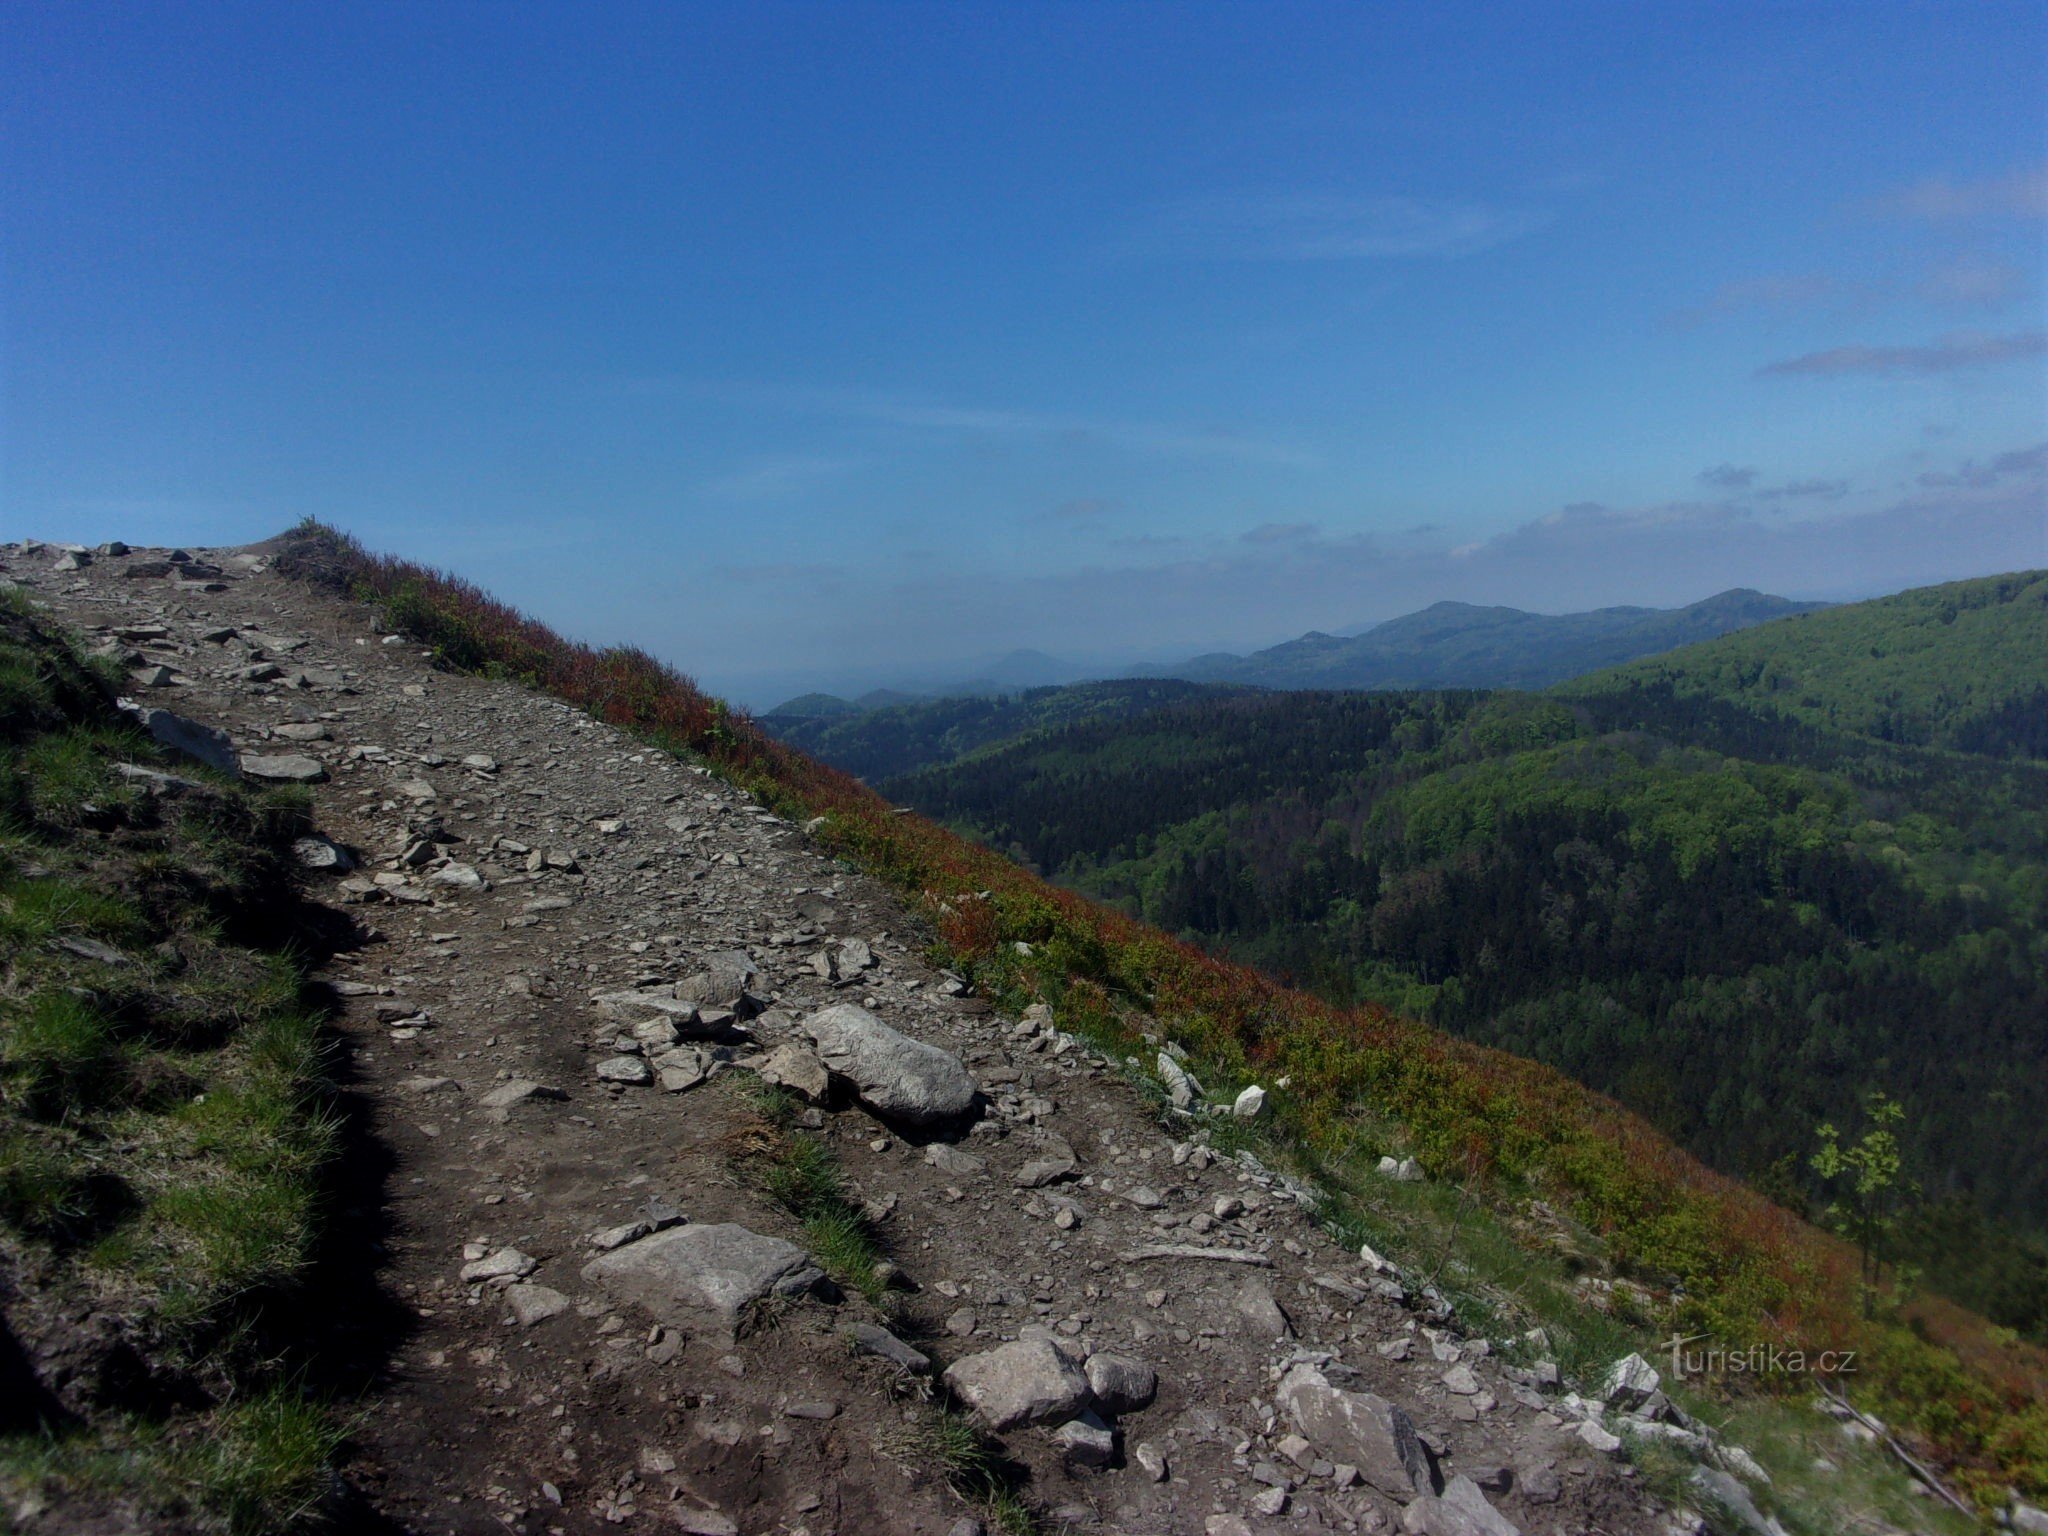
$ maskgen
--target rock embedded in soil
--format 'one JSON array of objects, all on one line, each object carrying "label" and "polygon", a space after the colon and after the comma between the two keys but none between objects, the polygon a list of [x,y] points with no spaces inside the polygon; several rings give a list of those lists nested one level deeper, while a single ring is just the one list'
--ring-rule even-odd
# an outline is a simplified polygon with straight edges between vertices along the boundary
[{"label": "rock embedded in soil", "polygon": [[561,1090],[527,1079],[513,1079],[481,1095],[478,1103],[493,1118],[502,1122],[509,1117],[511,1110],[520,1104],[535,1101],[561,1101],[568,1097]]},{"label": "rock embedded in soil", "polygon": [[316,783],[326,780],[326,768],[316,759],[298,753],[275,756],[243,756],[240,761],[241,771],[245,777],[261,781],[295,783]]},{"label": "rock embedded in soil", "polygon": [[929,1373],[932,1364],[929,1358],[885,1329],[873,1324],[857,1323],[847,1330],[847,1337],[859,1352],[879,1357],[915,1374]]},{"label": "rock embedded in soil", "polygon": [[1290,1417],[1298,1430],[1330,1460],[1355,1466],[1363,1479],[1382,1492],[1403,1500],[1435,1491],[1435,1481],[1429,1455],[1406,1411],[1375,1394],[1349,1391],[1332,1386],[1318,1367],[1304,1363],[1291,1367],[1277,1389],[1275,1401]]},{"label": "rock embedded in soil", "polygon": [[772,1296],[798,1296],[814,1288],[823,1274],[803,1250],[788,1242],[729,1223],[677,1226],[624,1245],[584,1265],[582,1276],[617,1299],[638,1303],[655,1321],[674,1327],[710,1326],[730,1338],[748,1306]]},{"label": "rock embedded in soil", "polygon": [[940,1124],[959,1119],[973,1107],[978,1090],[958,1056],[899,1033],[863,1007],[842,1003],[812,1016],[804,1025],[826,1067],[851,1083],[862,1102],[879,1115],[913,1125]]},{"label": "rock embedded in soil", "polygon": [[947,1385],[988,1429],[1000,1431],[1025,1423],[1063,1420],[1076,1414],[1089,1400],[1088,1379],[1066,1354],[1046,1340],[1025,1339],[966,1357],[950,1366],[943,1375]]},{"label": "rock embedded in soil", "polygon": [[1290,1336],[1293,1330],[1287,1315],[1266,1285],[1255,1280],[1246,1282],[1237,1293],[1235,1307],[1238,1314],[1259,1338],[1277,1339]]},{"label": "rock embedded in soil", "polygon": [[226,732],[166,709],[142,706],[135,712],[138,723],[160,744],[224,773],[234,773],[238,766],[238,755]]},{"label": "rock embedded in soil", "polygon": [[560,1314],[570,1306],[570,1300],[564,1293],[547,1286],[530,1282],[512,1285],[505,1290],[504,1297],[517,1324],[522,1327],[530,1327]]},{"label": "rock embedded in soil", "polygon": [[1408,1504],[1402,1516],[1402,1530],[1412,1536],[1520,1536],[1519,1529],[1492,1506],[1478,1486],[1470,1478],[1460,1475],[1450,1480],[1441,1496],[1425,1495]]}]

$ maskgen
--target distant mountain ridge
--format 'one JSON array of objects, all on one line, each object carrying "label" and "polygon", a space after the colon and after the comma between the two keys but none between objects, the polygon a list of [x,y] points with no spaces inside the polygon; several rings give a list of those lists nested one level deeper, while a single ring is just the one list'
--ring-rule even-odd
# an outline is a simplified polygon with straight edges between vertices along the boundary
[{"label": "distant mountain ridge", "polygon": [[[1315,632],[1248,655],[1212,651],[1179,663],[1134,665],[1107,675],[1283,689],[1500,688],[1535,689],[1782,618],[1827,608],[1825,603],[1798,602],[1749,589],[1731,589],[1679,609],[1622,606],[1558,615],[1445,600],[1395,619],[1352,627],[1348,633]],[[851,701],[825,693],[807,693],[765,711],[766,718],[814,719],[935,699],[998,695],[1092,680],[1087,669],[1030,649],[978,666],[974,676],[945,686],[874,690]]]},{"label": "distant mountain ridge", "polygon": [[1476,687],[1543,688],[1577,676],[1829,605],[1798,602],[1749,589],[1731,589],[1682,608],[1615,607],[1550,616],[1514,608],[1445,601],[1347,636],[1318,632],[1245,656],[1215,652],[1178,664],[1137,669],[1139,675],[1290,689],[1354,689]]}]

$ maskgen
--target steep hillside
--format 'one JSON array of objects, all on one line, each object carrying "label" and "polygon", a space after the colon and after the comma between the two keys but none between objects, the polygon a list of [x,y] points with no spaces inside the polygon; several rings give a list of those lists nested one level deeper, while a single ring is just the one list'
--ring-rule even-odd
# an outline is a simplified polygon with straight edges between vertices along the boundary
[{"label": "steep hillside", "polygon": [[[1339,999],[1384,1001],[1482,1041],[1538,1057],[1620,1097],[1715,1163],[1797,1199],[1822,1198],[1806,1165],[1817,1121],[1853,1117],[1864,1092],[1879,1087],[1908,1105],[1906,1146],[1930,1197],[1957,1196],[2037,1234],[2048,1221],[2048,1078],[2014,1066],[2048,1056],[2048,769],[2030,762],[1917,747],[1758,708],[1720,685],[1731,646],[1755,657],[1773,635],[1787,654],[1758,666],[1812,676],[1803,641],[1814,633],[1889,686],[1886,718],[1937,721],[1959,738],[2048,676],[2035,580],[2012,578],[1940,588],[1788,622],[1573,685],[1552,696],[1282,694],[1178,705],[1114,727],[1083,723],[885,784],[890,793],[1145,919]],[[2014,1324],[2048,1333],[2048,1269],[2019,1252],[1978,1245],[1936,1269],[1957,1293],[1997,1303]],[[1927,696],[1897,686],[1891,657],[1862,637],[1900,631],[1949,639],[1909,650]],[[1804,708],[1867,697],[1877,686],[1845,659],[1842,676]]]},{"label": "steep hillside", "polygon": [[1731,590],[1677,610],[1620,607],[1558,616],[1447,601],[1381,624],[1351,638],[1318,633],[1244,657],[1217,653],[1149,672],[1201,681],[1303,689],[1487,687],[1539,688],[1578,675],[1773,620],[1822,608],[1747,590]]}]

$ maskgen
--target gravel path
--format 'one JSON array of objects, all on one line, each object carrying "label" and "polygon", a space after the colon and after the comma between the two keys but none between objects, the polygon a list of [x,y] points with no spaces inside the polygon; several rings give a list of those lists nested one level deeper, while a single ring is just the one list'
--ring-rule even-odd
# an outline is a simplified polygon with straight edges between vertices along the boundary
[{"label": "gravel path", "polygon": [[[1279,1179],[1190,1143],[1187,1119],[1163,1126],[1121,1076],[1043,1014],[1003,1018],[922,959],[927,936],[889,894],[717,779],[518,686],[438,672],[416,647],[374,632],[369,612],[269,574],[264,551],[136,551],[61,571],[62,548],[6,546],[0,564],[70,625],[128,655],[137,702],[220,728],[266,773],[313,777],[319,830],[356,866],[308,870],[313,893],[355,922],[363,940],[326,967],[381,1169],[359,1197],[381,1214],[380,1289],[403,1320],[345,1474],[397,1530],[583,1532],[618,1524],[699,1532],[956,1533],[979,1529],[919,1437],[942,1373],[993,1422],[1024,1416],[999,1434],[1048,1525],[1126,1533],[1372,1531],[1428,1531],[1631,1532],[1666,1528],[1630,1474],[1536,1387],[1387,1294],[1399,1288],[1327,1240]],[[763,1282],[783,1249],[714,1242],[725,1227],[802,1248],[802,1228],[733,1169],[734,1134],[750,1121],[743,1084],[768,1051],[800,1078],[818,1062],[806,1024],[844,1003],[960,1061],[980,1093],[969,1113],[922,1128],[862,1106],[896,1101],[839,1056],[827,1101],[803,1118],[836,1155],[902,1276],[897,1317],[819,1285],[727,1316],[708,1292],[804,1282],[803,1256]],[[1426,1489],[1369,1460],[1404,1431],[1343,1429],[1371,1393],[1412,1417]],[[923,1374],[848,1342],[885,1323],[935,1365]],[[593,1262],[609,1248],[662,1277],[658,1295]]]}]

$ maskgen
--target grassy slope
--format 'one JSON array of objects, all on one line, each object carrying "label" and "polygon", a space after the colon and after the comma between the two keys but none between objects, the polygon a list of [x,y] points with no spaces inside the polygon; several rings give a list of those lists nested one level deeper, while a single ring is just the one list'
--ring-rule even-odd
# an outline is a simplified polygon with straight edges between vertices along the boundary
[{"label": "grassy slope", "polygon": [[895,886],[935,922],[944,957],[1005,1001],[1036,995],[1054,1001],[1065,1025],[1134,1060],[1163,1032],[1189,1048],[1210,1086],[1287,1080],[1262,1131],[1269,1153],[1326,1175],[1336,1215],[1362,1208],[1360,1169],[1382,1150],[1413,1152],[1433,1173],[1465,1181],[1502,1232],[1514,1230],[1524,1211],[1560,1210],[1620,1268],[1658,1280],[1656,1326],[1863,1350],[1865,1401],[1920,1434],[1989,1501],[2006,1482],[2048,1488],[2048,1362],[1987,1335],[1980,1320],[1949,1312],[1910,1329],[1889,1313],[1867,1322],[1854,1304],[1853,1254],[1754,1193],[1710,1172],[1613,1104],[1539,1065],[1460,1043],[1376,1009],[1339,1009],[1232,966],[1039,880],[1015,865],[916,817],[899,816],[872,790],[775,742],[644,652],[577,647],[459,580],[364,551],[333,531],[307,526],[286,541],[281,568],[377,603],[388,620],[438,649],[449,664],[511,676],[582,706],[667,748],[699,754],[781,811],[816,818],[821,840]]},{"label": "grassy slope", "polygon": [[[270,1319],[289,1307],[320,1230],[320,1179],[335,1149],[335,1128],[323,1105],[321,1028],[270,918],[291,906],[284,849],[304,818],[300,797],[251,794],[191,764],[171,764],[113,708],[104,680],[21,601],[0,606],[0,1275],[15,1331],[30,1340],[86,1327],[69,1348],[91,1358],[94,1319],[127,1342],[102,1362],[99,1389],[73,1382],[64,1404],[21,1390],[0,1412],[0,1489],[19,1514],[45,1507],[185,1528],[272,1531],[292,1525],[323,1496],[336,1422],[298,1390]],[[147,791],[113,772],[115,763],[159,764],[193,780],[169,795]]]}]

